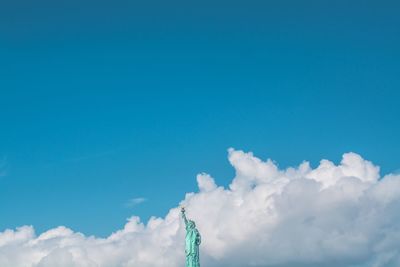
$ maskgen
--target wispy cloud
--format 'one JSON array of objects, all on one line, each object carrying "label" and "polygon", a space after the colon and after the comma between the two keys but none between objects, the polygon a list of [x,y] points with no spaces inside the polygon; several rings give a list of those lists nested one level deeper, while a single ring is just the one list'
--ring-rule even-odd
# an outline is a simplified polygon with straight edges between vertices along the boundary
[{"label": "wispy cloud", "polygon": [[139,198],[134,198],[130,199],[125,203],[125,207],[130,208],[138,205],[143,203],[147,201],[147,199],[142,197],[137,197]]}]

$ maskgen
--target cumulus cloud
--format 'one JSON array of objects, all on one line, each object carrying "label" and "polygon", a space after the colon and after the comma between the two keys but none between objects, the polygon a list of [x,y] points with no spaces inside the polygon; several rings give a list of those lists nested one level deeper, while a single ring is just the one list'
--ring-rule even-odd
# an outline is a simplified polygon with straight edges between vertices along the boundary
[{"label": "cumulus cloud", "polygon": [[[391,174],[381,177],[377,166],[354,153],[345,153],[338,165],[328,160],[321,160],[319,166],[313,169],[307,161],[298,166],[280,170],[272,160],[263,161],[251,154],[229,148],[228,155],[229,161],[237,173],[228,188],[218,186],[210,175],[203,173],[197,176],[199,191],[187,194],[180,204],[186,207],[188,217],[194,219],[202,235],[201,255],[202,265],[212,267],[222,266],[247,267],[253,266],[264,267],[316,266],[367,267],[400,267],[400,174]],[[184,230],[177,206],[171,209],[165,218],[152,217],[146,225],[136,216],[129,218],[124,228],[113,233],[105,239],[74,232],[65,227],[59,227],[38,235],[30,225],[0,233],[0,266],[25,267],[171,267],[184,266]]]}]

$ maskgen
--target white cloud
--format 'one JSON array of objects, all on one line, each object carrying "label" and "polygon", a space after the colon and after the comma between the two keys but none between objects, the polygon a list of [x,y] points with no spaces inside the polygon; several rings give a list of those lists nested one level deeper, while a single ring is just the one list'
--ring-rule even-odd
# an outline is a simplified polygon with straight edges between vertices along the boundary
[{"label": "white cloud", "polygon": [[133,198],[128,200],[125,204],[126,207],[133,207],[138,205],[146,201],[147,201],[147,199],[142,197],[137,197],[139,198]]},{"label": "white cloud", "polygon": [[[229,161],[237,172],[228,189],[218,186],[210,175],[200,173],[197,177],[199,192],[187,194],[180,204],[186,206],[188,217],[194,219],[202,235],[201,258],[203,266],[214,267],[228,266],[239,267],[261,266],[282,267],[324,266],[359,267],[400,267],[400,175],[392,174],[380,177],[378,167],[354,153],[345,153],[339,166],[327,160],[322,160],[317,168],[312,169],[307,161],[294,168],[281,169],[271,160],[263,161],[248,153],[229,149]],[[124,228],[105,238],[98,238],[74,232],[64,227],[55,228],[37,236],[30,225],[0,233],[0,266],[9,267],[141,267],[173,267],[184,266],[184,230],[177,205],[163,218],[152,217],[147,224],[143,224],[138,217],[129,218]]]}]

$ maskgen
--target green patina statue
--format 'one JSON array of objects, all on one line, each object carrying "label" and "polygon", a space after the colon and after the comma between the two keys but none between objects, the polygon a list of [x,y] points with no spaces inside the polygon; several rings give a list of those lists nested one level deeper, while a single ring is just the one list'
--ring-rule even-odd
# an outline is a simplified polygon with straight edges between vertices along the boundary
[{"label": "green patina statue", "polygon": [[199,246],[201,242],[201,237],[199,232],[196,228],[195,222],[187,219],[185,213],[185,209],[182,207],[181,211],[183,220],[184,220],[186,227],[186,240],[185,244],[186,262],[186,267],[200,267]]}]

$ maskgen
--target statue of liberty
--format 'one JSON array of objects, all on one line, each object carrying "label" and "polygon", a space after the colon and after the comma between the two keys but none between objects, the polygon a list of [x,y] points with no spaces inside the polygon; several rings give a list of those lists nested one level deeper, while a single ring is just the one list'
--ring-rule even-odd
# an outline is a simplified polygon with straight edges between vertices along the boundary
[{"label": "statue of liberty", "polygon": [[181,211],[183,220],[184,220],[186,227],[186,240],[185,245],[186,263],[185,267],[200,267],[199,246],[201,242],[201,237],[199,232],[196,228],[195,222],[187,219],[185,213],[185,209],[182,207]]}]

